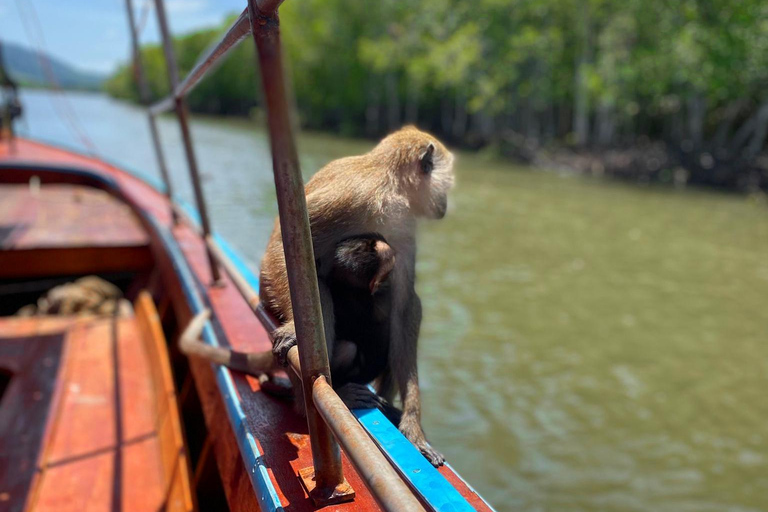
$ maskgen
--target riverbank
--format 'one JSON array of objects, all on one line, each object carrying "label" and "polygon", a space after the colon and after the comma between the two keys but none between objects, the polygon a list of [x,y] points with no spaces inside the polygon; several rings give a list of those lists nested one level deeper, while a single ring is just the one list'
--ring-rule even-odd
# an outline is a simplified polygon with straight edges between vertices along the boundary
[{"label": "riverbank", "polygon": [[[693,3],[681,13],[658,0],[635,3],[612,1],[589,7],[577,3],[543,2],[532,8],[491,1],[462,4],[397,4],[351,5],[322,0],[281,5],[282,43],[302,127],[349,136],[365,135],[375,140],[405,124],[417,124],[454,148],[485,149],[529,163],[592,170],[642,181],[685,182],[744,191],[768,188],[768,157],[766,151],[768,108],[764,92],[768,70],[759,60],[764,33],[765,9],[760,2],[749,1],[725,8],[715,17],[708,7]],[[238,45],[186,100],[195,112],[244,115],[263,103],[254,66],[253,44]],[[173,37],[181,74],[189,71],[200,53],[221,35],[236,17],[236,12],[218,25]],[[167,95],[163,52],[157,43],[141,48],[152,97]],[[134,99],[139,95],[127,60],[105,84],[114,97]]]},{"label": "riverbank", "polygon": [[718,159],[709,150],[670,146],[662,142],[642,141],[634,145],[621,147],[583,148],[571,148],[556,145],[540,146],[538,142],[518,135],[507,135],[497,151],[511,160],[545,169],[554,169],[595,176],[607,176],[627,182],[642,184],[656,183],[682,188],[693,185],[747,194],[760,194],[768,191],[768,155],[761,155],[750,161],[740,159],[727,152],[720,151]]},{"label": "riverbank", "polygon": [[[535,140],[528,140],[524,137],[506,134],[506,143],[481,149],[454,148],[475,158],[504,165],[529,167],[545,171],[568,172],[586,176],[614,179],[618,181],[643,186],[652,184],[679,189],[691,186],[736,193],[750,196],[763,197],[768,190],[768,156],[759,159],[754,167],[746,166],[738,170],[726,169],[717,172],[713,169],[716,165],[728,167],[726,162],[716,163],[711,155],[705,153],[698,156],[701,165],[707,165],[707,171],[702,173],[693,165],[693,172],[685,163],[698,157],[692,153],[675,152],[662,143],[645,142],[632,147],[594,149],[577,149],[551,145],[542,148]],[[196,114],[200,119],[236,124],[245,129],[263,125],[265,118],[260,109],[253,109],[252,116],[217,116],[209,114]],[[319,138],[357,140],[362,145],[372,145],[378,140],[366,137],[342,137],[336,133],[325,131],[306,130],[302,132]]]}]

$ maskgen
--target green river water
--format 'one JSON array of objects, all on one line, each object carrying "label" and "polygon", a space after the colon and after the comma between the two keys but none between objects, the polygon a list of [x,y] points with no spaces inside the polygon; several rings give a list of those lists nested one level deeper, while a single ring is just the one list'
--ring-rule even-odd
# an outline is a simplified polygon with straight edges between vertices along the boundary
[{"label": "green river water", "polygon": [[[765,200],[707,191],[660,189],[523,168],[458,152],[457,183],[446,219],[420,226],[417,287],[425,305],[419,355],[424,427],[430,440],[447,456],[449,462],[499,511],[768,511],[768,206]],[[235,245],[256,268],[276,211],[266,134],[244,121],[195,119],[193,132],[215,228]],[[97,95],[71,94],[71,104],[101,155],[149,174],[157,174],[144,118],[138,108]],[[28,115],[20,130],[27,135],[66,144],[78,145],[54,112],[56,100],[43,91],[23,94]],[[373,143],[305,133],[298,143],[307,177],[332,158],[368,151]],[[167,117],[160,125],[175,184],[183,197],[192,198],[175,121]]]}]

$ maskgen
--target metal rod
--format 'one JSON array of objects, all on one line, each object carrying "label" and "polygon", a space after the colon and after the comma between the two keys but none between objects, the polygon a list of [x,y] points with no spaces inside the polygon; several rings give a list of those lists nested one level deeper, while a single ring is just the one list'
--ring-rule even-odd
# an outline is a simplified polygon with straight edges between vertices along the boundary
[{"label": "metal rod", "polygon": [[175,99],[184,97],[189,92],[211,71],[220,60],[224,56],[250,33],[251,29],[247,9],[245,9],[221,38],[205,50],[198,59],[192,69],[183,80],[172,89],[168,96],[154,103],[150,109],[155,115],[173,109]]},{"label": "metal rod", "polygon": [[[149,110],[154,116],[174,109],[175,99],[184,97],[189,92],[213,69],[216,63],[251,32],[251,26],[247,7],[230,27],[221,39],[209,47],[198,59],[189,74],[179,84],[178,71],[175,75],[176,84],[168,95],[150,106]],[[257,0],[257,8],[263,15],[274,13],[283,0]],[[166,50],[166,59],[170,56]],[[176,57],[171,56],[174,62]]]},{"label": "metal rod", "polygon": [[164,4],[163,0],[154,0],[158,23],[161,33],[162,42],[170,88],[171,93],[179,82],[178,67],[171,37]]},{"label": "metal rod", "polygon": [[[195,198],[198,210],[201,220],[201,225],[204,237],[210,236],[211,231],[210,222],[196,159],[188,123],[188,112],[183,100],[180,99],[176,101],[176,112],[181,131],[184,148],[192,181]],[[215,261],[209,250],[205,250],[207,255],[211,272],[211,276],[214,283],[220,283],[220,273]],[[159,3],[163,0],[157,0]]]},{"label": "metal rod", "polygon": [[278,19],[276,14],[266,15],[258,10],[255,0],[249,0],[249,11],[253,37],[256,44],[268,117],[268,123],[281,230],[300,358],[307,419],[310,435],[317,488],[320,493],[329,493],[344,482],[339,447],[314,405],[312,398],[312,382],[322,375],[330,382],[330,375],[313,249],[304,191],[289,113],[289,107],[281,51]]},{"label": "metal rod", "polygon": [[[265,16],[268,16],[276,12],[278,8],[283,2],[285,0],[256,0],[255,2],[258,12]],[[251,3],[249,0],[249,5]]]},{"label": "metal rod", "polygon": [[[145,76],[138,40],[135,22],[132,0],[126,0],[126,7],[131,39],[132,56],[134,75],[138,85],[141,104],[147,106],[151,99],[149,86]],[[161,175],[166,191],[166,196],[171,206],[171,217],[173,224],[177,224],[178,220],[175,210],[172,206],[173,200],[173,191],[172,186],[160,140],[155,118],[150,111],[148,114],[148,119],[154,150]]]},{"label": "metal rod", "polygon": [[[186,106],[183,98],[175,98],[175,108],[181,132],[187,162],[193,185],[196,204],[201,220],[204,237],[208,237],[211,232],[209,218],[204,196],[188,123],[188,115]],[[174,91],[179,82],[177,64],[169,29],[163,0],[154,0],[161,33],[169,80],[170,90]],[[213,256],[206,246],[206,251],[209,262],[213,282],[220,282],[220,273]]]},{"label": "metal rod", "polygon": [[314,381],[313,390],[314,401],[320,414],[331,429],[360,476],[378,503],[384,510],[396,512],[425,511],[422,505],[367,434],[327,381],[321,376]]},{"label": "metal rod", "polygon": [[206,237],[206,242],[210,250],[217,262],[227,273],[241,295],[246,301],[251,309],[256,313],[259,307],[259,298],[258,294],[248,283],[245,278],[237,269],[228,257],[224,253],[212,237]]},{"label": "metal rod", "polygon": [[160,139],[156,119],[154,115],[148,111],[148,120],[153,146],[157,159],[162,178],[166,188],[166,196],[171,206],[171,218],[173,225],[178,224],[178,216],[175,209],[173,207],[173,191],[170,176],[165,161],[164,153]]},{"label": "metal rod", "polygon": [[172,95],[166,97],[149,106],[149,111],[152,115],[156,116],[163,113],[167,112],[173,109],[175,105],[174,98]]},{"label": "metal rod", "polygon": [[174,96],[178,98],[186,95],[207,73],[213,69],[214,65],[249,34],[251,30],[247,7],[230,27],[220,40],[209,47],[198,59],[192,69],[182,82],[178,84],[174,91]]}]

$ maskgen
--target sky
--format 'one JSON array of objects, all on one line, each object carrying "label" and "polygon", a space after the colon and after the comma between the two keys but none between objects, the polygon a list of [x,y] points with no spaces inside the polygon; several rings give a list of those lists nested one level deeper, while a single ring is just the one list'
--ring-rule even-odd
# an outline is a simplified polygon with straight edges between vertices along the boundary
[{"label": "sky", "polygon": [[[36,49],[34,27],[31,11],[36,14],[42,28],[45,50],[51,55],[82,70],[109,73],[128,59],[130,44],[124,0],[0,0],[0,39]],[[246,0],[165,0],[171,30],[175,35],[220,24],[226,15],[241,12],[246,6]],[[141,36],[142,42],[159,42],[159,34],[152,0],[133,0],[137,21],[146,5],[152,6]],[[32,31],[31,39],[25,28],[24,20],[28,20],[26,24]]]}]

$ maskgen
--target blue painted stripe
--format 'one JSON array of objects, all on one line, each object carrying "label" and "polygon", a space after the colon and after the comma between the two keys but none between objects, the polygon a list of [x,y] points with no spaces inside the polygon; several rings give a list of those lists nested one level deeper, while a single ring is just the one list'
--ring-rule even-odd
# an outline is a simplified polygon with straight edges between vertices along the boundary
[{"label": "blue painted stripe", "polygon": [[475,510],[457,490],[427,460],[378,409],[357,409],[352,411],[396,468],[407,481],[435,510],[443,512],[463,512]]},{"label": "blue painted stripe", "polygon": [[496,509],[492,505],[487,502],[483,496],[478,493],[470,483],[466,481],[450,463],[446,462],[445,465],[447,467],[454,473],[456,477],[464,483],[470,491],[478,497],[490,511],[496,512]]}]

